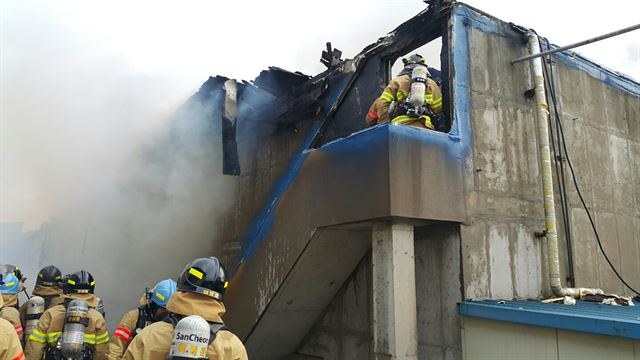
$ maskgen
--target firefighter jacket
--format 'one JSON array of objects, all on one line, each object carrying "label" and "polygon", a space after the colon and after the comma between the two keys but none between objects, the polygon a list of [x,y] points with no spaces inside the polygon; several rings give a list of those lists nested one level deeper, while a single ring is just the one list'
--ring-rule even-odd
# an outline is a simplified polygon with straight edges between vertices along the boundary
[{"label": "firefighter jacket", "polygon": [[16,294],[2,294],[3,301],[5,306],[9,307],[13,307],[17,309],[19,308],[18,303],[18,295]]},{"label": "firefighter jacket", "polygon": [[[42,297],[45,301],[45,310],[62,303],[64,299],[63,291],[59,287],[36,285],[33,291],[32,295]],[[23,328],[26,324],[26,319],[27,301],[21,305],[19,310],[20,314],[20,318]]]},{"label": "firefighter jacket", "polygon": [[[404,102],[409,95],[411,84],[411,75],[400,75],[391,80],[378,99],[377,98],[371,106],[366,117],[365,121],[368,126],[372,126],[384,123],[389,122],[389,109],[391,102],[395,101],[398,104]],[[425,93],[425,102],[436,115],[442,113],[442,96],[440,88],[431,78],[427,78],[427,85]],[[421,119],[411,118],[401,115],[391,120],[391,121],[424,128],[434,129],[431,119],[425,118]]]},{"label": "firefighter jacket", "polygon": [[0,299],[0,318],[5,320],[11,324],[15,332],[18,337],[19,341],[22,341],[23,335],[23,328],[21,323],[19,314],[18,310],[14,307],[9,306],[5,306],[4,299],[3,295]]},{"label": "firefighter jacket", "polygon": [[39,360],[43,358],[46,348],[56,346],[58,340],[62,335],[64,328],[66,313],[66,303],[71,300],[75,299],[79,299],[87,301],[90,308],[88,314],[89,323],[85,329],[84,340],[85,344],[94,347],[93,359],[106,359],[106,355],[109,338],[107,326],[102,315],[95,310],[96,302],[95,297],[91,294],[70,294],[65,296],[65,304],[55,306],[45,311],[39,320],[37,328],[33,330],[28,339],[25,349],[25,354],[28,360]]},{"label": "firefighter jacket", "polygon": [[[173,337],[173,325],[162,320],[148,326],[135,337],[125,352],[123,359],[165,359],[169,353]],[[167,309],[173,313],[185,316],[192,315],[199,315],[209,322],[223,324],[222,317],[225,312],[225,307],[221,302],[200,294],[180,291],[176,291],[172,296],[167,305]],[[219,330],[216,335],[215,340],[209,344],[207,355],[209,360],[247,360],[248,356],[242,342],[234,334],[227,330]]]},{"label": "firefighter jacket", "polygon": [[109,342],[108,351],[107,355],[108,359],[116,360],[121,358],[124,354],[129,344],[135,335],[136,326],[139,318],[139,309],[135,309],[125,313],[118,326],[115,330]]},{"label": "firefighter jacket", "polygon": [[0,319],[0,360],[23,360],[25,359],[20,341],[17,336],[12,325],[7,321],[3,319]]}]

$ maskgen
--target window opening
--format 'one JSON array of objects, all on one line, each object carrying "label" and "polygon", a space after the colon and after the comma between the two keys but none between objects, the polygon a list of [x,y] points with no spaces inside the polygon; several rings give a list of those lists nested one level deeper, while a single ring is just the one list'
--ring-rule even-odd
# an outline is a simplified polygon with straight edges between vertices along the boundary
[{"label": "window opening", "polygon": [[[445,103],[448,99],[444,91],[448,89],[447,83],[448,77],[445,71],[443,71],[442,60],[447,53],[443,46],[442,36],[431,41],[413,50],[407,52],[389,62],[387,66],[389,66],[385,72],[388,76],[387,84],[390,84],[393,79],[400,80],[395,83],[402,83],[403,90],[410,92],[411,87],[404,89],[408,85],[406,77],[397,78],[401,75],[407,75],[411,78],[411,70],[405,70],[405,65],[402,59],[409,58],[415,54],[421,55],[427,66],[429,80],[426,80],[425,100],[425,104],[429,103],[426,110],[422,113],[417,109],[417,114],[422,114],[423,124],[414,120],[416,111],[406,104],[411,95],[402,93],[395,99],[396,101],[390,105],[390,113],[396,122],[406,121],[410,125],[416,127],[422,127],[429,130],[431,124],[434,130],[442,132],[447,132],[451,129],[448,112],[448,107]],[[398,117],[404,114],[413,115],[408,117]],[[395,110],[394,107],[401,107]],[[423,118],[426,114],[427,119]]]}]

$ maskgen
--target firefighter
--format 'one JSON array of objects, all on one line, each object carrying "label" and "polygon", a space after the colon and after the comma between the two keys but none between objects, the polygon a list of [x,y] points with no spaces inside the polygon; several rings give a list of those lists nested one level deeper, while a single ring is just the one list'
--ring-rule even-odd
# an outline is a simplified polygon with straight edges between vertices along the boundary
[{"label": "firefighter", "polygon": [[[13,265],[6,264],[4,265],[0,265],[0,273],[7,275],[11,274],[15,277],[17,281],[15,282],[16,286],[12,286],[10,291],[4,292],[3,290],[2,295],[5,305],[19,309],[19,299],[18,297],[19,293],[23,291],[25,287],[23,282],[27,279],[22,276],[20,269]],[[13,291],[15,287],[15,291]]]},{"label": "firefighter", "polygon": [[[232,333],[225,328],[222,318],[226,310],[222,301],[228,283],[225,270],[216,257],[194,259],[184,270],[177,280],[177,290],[166,305],[170,313],[166,318],[147,327],[134,338],[127,349],[123,359],[165,359],[169,353],[174,337],[174,329],[176,325],[182,318],[192,315],[197,315],[205,319],[210,327],[210,334],[207,355],[209,359],[232,360],[243,360],[248,359],[246,351],[241,341]],[[184,339],[185,334],[179,334]]]},{"label": "firefighter", "polygon": [[368,127],[388,122],[404,124],[420,128],[435,130],[435,123],[442,112],[442,99],[441,90],[434,80],[430,78],[428,72],[424,57],[416,53],[403,59],[404,67],[397,77],[393,78],[380,96],[371,106],[365,120]]},{"label": "firefighter", "polygon": [[[27,279],[27,278],[23,276],[21,270],[17,266],[9,264],[4,264],[6,265],[2,265],[3,270],[0,270],[1,271],[5,273],[12,273],[18,278],[20,286],[19,289],[18,293],[25,291],[26,288],[25,283]],[[18,298],[16,294],[15,301],[15,305],[18,309]],[[13,306],[13,304],[10,305]],[[6,303],[6,298],[5,301]]]},{"label": "firefighter", "polygon": [[[23,360],[25,359],[20,341],[11,324],[7,321],[1,318],[0,319],[0,359],[5,360]],[[0,297],[0,303],[3,301]]]},{"label": "firefighter", "polygon": [[[25,350],[26,357],[31,360],[38,360],[44,357],[56,359],[61,357],[61,351],[66,345],[65,341],[80,340],[83,352],[82,356],[74,358],[74,360],[101,359],[106,359],[106,355],[109,338],[107,326],[101,314],[96,311],[97,300],[94,294],[95,282],[91,274],[86,271],[82,270],[63,277],[63,289],[65,297],[63,303],[52,307],[43,313],[36,328],[29,336]],[[74,322],[71,316],[67,316],[67,311],[72,312],[76,306],[82,312],[84,321]],[[73,331],[75,336],[65,336],[67,331]],[[83,324],[78,331],[78,324]]]},{"label": "firefighter", "polygon": [[[38,296],[43,298],[45,302],[45,310],[62,303],[64,298],[62,287],[62,275],[60,269],[53,265],[49,265],[41,269],[38,274],[36,279],[36,283],[31,296]],[[28,301],[20,306],[20,318],[24,328],[26,321],[26,316]]]},{"label": "firefighter", "polygon": [[12,324],[21,342],[23,338],[23,327],[20,319],[20,315],[17,306],[18,302],[17,301],[18,294],[20,287],[20,280],[12,273],[6,273],[1,276],[0,290],[2,301],[2,305],[0,305],[0,317]]},{"label": "firefighter", "polygon": [[109,359],[120,359],[124,353],[132,339],[149,324],[162,320],[168,313],[166,306],[169,300],[176,289],[176,282],[171,279],[166,279],[158,283],[154,288],[147,292],[141,297],[140,302],[141,306],[126,313],[122,318],[109,343],[108,356]]}]

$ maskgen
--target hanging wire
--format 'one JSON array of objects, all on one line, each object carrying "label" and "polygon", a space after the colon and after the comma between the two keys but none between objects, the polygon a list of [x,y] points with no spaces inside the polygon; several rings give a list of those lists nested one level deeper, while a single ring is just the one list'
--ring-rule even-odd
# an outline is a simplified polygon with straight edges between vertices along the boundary
[{"label": "hanging wire", "polygon": [[[636,294],[640,296],[640,292],[635,289],[625,280],[609,258],[602,244],[600,236],[590,211],[585,201],[577,181],[574,169],[567,150],[564,131],[558,110],[555,86],[555,82],[553,78],[553,68],[551,65],[550,76],[549,77],[545,76],[545,81],[548,81],[548,87],[550,91],[551,98],[559,132],[562,139],[562,146],[570,171],[575,188],[579,198],[586,212],[595,236],[599,248],[610,267],[621,282],[628,288]],[[543,68],[547,71],[548,64],[543,60]],[[545,38],[545,44],[549,44]]]}]

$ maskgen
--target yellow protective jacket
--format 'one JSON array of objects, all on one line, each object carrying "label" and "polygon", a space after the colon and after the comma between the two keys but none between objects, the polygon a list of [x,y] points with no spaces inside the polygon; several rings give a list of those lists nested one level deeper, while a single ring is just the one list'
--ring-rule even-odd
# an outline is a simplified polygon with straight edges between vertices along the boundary
[{"label": "yellow protective jacket", "polygon": [[[51,346],[55,346],[63,331],[66,314],[66,309],[65,305],[57,305],[44,312],[39,321],[37,328],[33,330],[28,339],[25,349],[25,354],[28,360],[38,360],[42,359],[47,347]],[[65,304],[68,300],[79,299],[87,301],[90,308],[88,314],[89,323],[85,330],[84,341],[86,345],[94,346],[94,359],[106,359],[106,356],[109,338],[107,326],[101,314],[94,309],[97,304],[95,297],[91,294],[70,294],[65,296]]]},{"label": "yellow protective jacket", "polygon": [[[39,296],[45,299],[45,304],[49,306],[45,306],[45,310],[62,303],[64,299],[63,291],[59,288],[50,286],[36,285],[32,293],[33,296]],[[20,318],[23,328],[26,328],[26,318],[27,302],[23,303],[19,308]]]},{"label": "yellow protective jacket", "polygon": [[0,360],[23,360],[25,359],[20,341],[17,336],[12,325],[7,321],[3,319],[0,319]]},{"label": "yellow protective jacket", "polygon": [[[372,126],[384,123],[389,122],[389,117],[388,113],[391,102],[401,103],[405,101],[410,92],[411,80],[411,75],[399,75],[391,80],[384,90],[380,97],[375,100],[371,106],[366,117],[365,121],[368,126]],[[442,112],[442,96],[440,88],[431,78],[427,78],[427,85],[425,93],[425,102],[436,115]],[[409,118],[405,116],[398,116],[391,121],[424,128],[434,129],[431,119],[421,118],[423,119]]]},{"label": "yellow protective jacket", "polygon": [[[165,322],[159,321],[147,327],[136,336],[130,344],[125,353],[123,359],[165,359],[169,353],[173,337],[173,325]],[[176,291],[170,299],[166,308],[173,313],[185,316],[198,315],[210,322],[223,323],[222,318],[225,312],[225,306],[220,302],[204,295],[188,292]],[[227,330],[220,330],[217,334],[215,339],[208,347],[207,355],[209,360],[247,360],[248,356],[242,342],[234,334]]]},{"label": "yellow protective jacket", "polygon": [[[19,341],[22,341],[23,335],[23,328],[20,319],[19,311],[15,307],[9,306],[5,306],[4,298],[5,299],[4,293],[0,298],[0,319],[3,319],[10,323],[14,330],[14,331],[18,337]],[[16,305],[17,303],[17,295],[16,298]]]},{"label": "yellow protective jacket", "polygon": [[126,313],[122,318],[118,326],[115,330],[109,342],[107,357],[112,360],[120,359],[124,354],[128,346],[135,335],[136,324],[139,318],[139,311],[137,308]]},{"label": "yellow protective jacket", "polygon": [[17,309],[19,308],[18,303],[19,303],[17,294],[13,295],[14,294],[2,294],[3,301],[5,306],[9,307],[13,307]]}]

